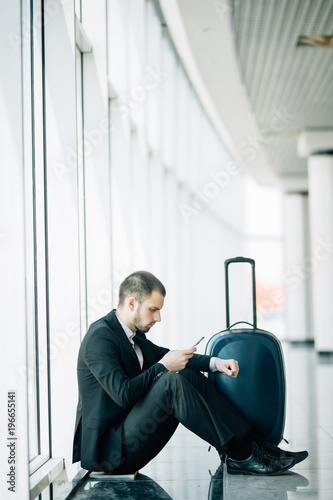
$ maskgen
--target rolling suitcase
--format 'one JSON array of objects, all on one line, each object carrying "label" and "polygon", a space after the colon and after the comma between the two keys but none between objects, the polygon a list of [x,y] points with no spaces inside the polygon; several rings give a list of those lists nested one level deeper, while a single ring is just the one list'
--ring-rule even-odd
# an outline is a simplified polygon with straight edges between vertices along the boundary
[{"label": "rolling suitcase", "polygon": [[[239,363],[240,371],[236,379],[224,375],[219,372],[213,372],[208,375],[213,381],[216,387],[250,424],[257,434],[267,441],[277,445],[282,440],[285,422],[285,374],[283,354],[280,342],[272,333],[257,328],[255,261],[252,259],[241,257],[225,260],[226,324],[227,328],[211,337],[206,346],[206,354],[224,359],[236,359]],[[253,324],[246,322],[240,321],[230,326],[229,287],[229,265],[235,263],[250,263],[252,271]],[[245,323],[248,327],[234,327]]]}]

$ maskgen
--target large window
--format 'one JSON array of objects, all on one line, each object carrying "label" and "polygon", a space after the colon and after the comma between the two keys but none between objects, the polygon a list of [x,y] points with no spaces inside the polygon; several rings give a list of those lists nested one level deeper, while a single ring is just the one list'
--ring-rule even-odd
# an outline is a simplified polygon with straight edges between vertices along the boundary
[{"label": "large window", "polygon": [[[75,370],[77,347],[88,325],[86,261],[85,172],[85,156],[87,145],[84,130],[83,57],[82,49],[90,51],[79,19],[68,6],[67,12],[54,4],[44,4],[44,10],[40,0],[29,3],[24,18],[31,36],[24,48],[24,72],[25,198],[25,207],[27,331],[28,366],[21,366],[22,377],[27,378],[30,474],[38,474],[44,464],[51,463],[54,456],[61,458],[65,452],[58,447],[59,430],[63,426],[70,449],[75,414],[71,413],[72,424],[65,427],[62,421],[68,420],[61,402],[70,399],[74,407],[73,393],[67,393],[63,381],[69,377],[70,386],[74,388],[76,383]],[[64,78],[58,71],[59,82],[55,80],[56,61],[50,58],[56,44],[57,30],[46,32],[46,26],[58,23],[59,29],[64,24],[61,15],[71,17],[75,21],[76,33],[70,33],[72,40],[78,40],[74,59],[70,51],[66,54],[73,71],[65,73],[68,80],[65,90],[72,89],[74,98],[68,106],[61,102],[62,95],[57,92]],[[48,498],[49,491],[45,490],[42,498]],[[71,126],[66,129],[67,118]],[[76,7],[80,14],[80,4]]]},{"label": "large window", "polygon": [[45,124],[44,91],[45,82],[43,71],[43,14],[40,0],[30,4],[31,10],[26,11],[26,27],[30,29],[31,37],[24,47],[24,56],[25,70],[24,74],[25,104],[25,178],[26,234],[27,312],[28,365],[27,370],[29,415],[29,447],[30,473],[34,472],[50,457],[49,422],[49,354],[47,266],[47,239],[45,183],[45,153],[44,130]]},{"label": "large window", "polygon": [[[79,47],[76,45],[76,89],[77,111],[77,171],[78,193],[78,215],[79,231],[80,273],[80,291],[81,315],[80,313],[81,332],[85,331],[88,327],[88,321],[87,284],[87,275],[86,268],[87,264],[86,251],[86,222],[85,199],[85,154],[84,131],[84,106],[83,83],[83,74],[84,56]],[[78,25],[78,17],[77,20]]]}]

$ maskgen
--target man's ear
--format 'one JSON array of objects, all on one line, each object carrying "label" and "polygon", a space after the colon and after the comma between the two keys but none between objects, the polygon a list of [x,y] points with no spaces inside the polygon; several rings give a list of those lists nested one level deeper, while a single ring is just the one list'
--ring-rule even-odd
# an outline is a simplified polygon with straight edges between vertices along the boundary
[{"label": "man's ear", "polygon": [[130,297],[128,300],[128,304],[129,308],[132,312],[134,312],[136,303],[136,298],[134,297]]}]

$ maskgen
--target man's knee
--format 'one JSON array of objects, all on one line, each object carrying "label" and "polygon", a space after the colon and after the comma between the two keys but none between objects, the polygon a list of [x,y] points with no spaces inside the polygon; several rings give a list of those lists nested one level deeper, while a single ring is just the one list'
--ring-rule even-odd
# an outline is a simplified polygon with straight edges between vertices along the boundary
[{"label": "man's knee", "polygon": [[190,382],[195,379],[196,375],[195,374],[196,372],[190,368],[186,368],[178,372],[169,372],[164,375],[159,379],[164,385],[165,389],[174,389],[180,386],[186,385],[187,383],[186,381]]},{"label": "man's knee", "polygon": [[154,416],[155,420],[159,420],[159,423],[165,421],[172,413],[172,406],[173,396],[177,389],[179,382],[180,375],[174,372],[168,372],[161,377],[156,383],[152,389],[151,392],[154,398]]},{"label": "man's knee", "polygon": [[168,404],[172,406],[175,397],[177,397],[179,393],[186,391],[186,387],[188,387],[188,383],[194,384],[191,380],[190,374],[182,373],[188,371],[183,369],[180,373],[173,372],[169,372],[161,377],[158,383],[159,387],[158,394],[156,401],[158,406],[158,400],[164,401],[168,401]]},{"label": "man's knee", "polygon": [[179,374],[187,380],[193,385],[195,386],[197,381],[200,380],[201,377],[204,377],[204,375],[200,372],[194,369],[190,368],[185,368],[185,369],[179,372]]},{"label": "man's knee", "polygon": [[175,372],[167,372],[167,373],[163,375],[160,379],[160,381],[162,381],[167,384],[173,381],[175,377],[177,377],[178,374]]},{"label": "man's knee", "polygon": [[[200,374],[203,378],[203,375],[195,370],[186,368],[178,373],[173,372],[169,372],[159,379],[158,383],[158,395],[156,399],[156,403],[158,404],[158,400],[164,401],[168,401],[171,406],[183,393],[188,391],[191,386],[195,388],[200,385],[199,380]],[[157,390],[157,384],[156,387]]]}]

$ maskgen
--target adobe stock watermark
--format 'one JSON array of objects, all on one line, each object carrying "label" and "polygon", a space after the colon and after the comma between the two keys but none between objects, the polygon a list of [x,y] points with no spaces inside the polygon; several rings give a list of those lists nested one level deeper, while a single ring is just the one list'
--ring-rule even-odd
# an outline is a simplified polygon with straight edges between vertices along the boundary
[{"label": "adobe stock watermark", "polygon": [[142,418],[138,424],[133,436],[125,438],[123,437],[122,445],[119,450],[113,449],[108,456],[108,459],[99,462],[95,461],[93,465],[94,470],[99,471],[103,470],[106,471],[112,470],[115,464],[119,466],[125,463],[125,457],[123,453],[123,447],[129,449],[131,453],[135,453],[139,448],[141,444],[149,439],[153,440],[155,431],[157,430],[158,426],[166,422],[167,420],[172,414],[171,408],[167,406],[157,398],[154,409],[152,411],[149,417]]},{"label": "adobe stock watermark", "polygon": [[[80,324],[80,320],[74,320],[67,323],[63,330],[55,333],[51,332],[51,335],[48,352],[46,345],[39,354],[39,373],[41,373],[48,368],[48,360],[52,361],[57,357],[59,353],[67,348],[73,338],[79,338],[81,329]],[[100,290],[95,297],[88,297],[88,307],[84,306],[78,311],[81,317],[81,321],[84,326],[87,318],[89,324],[100,315],[105,312],[106,308],[111,309],[112,301],[112,295],[111,286]],[[28,367],[22,363],[18,368],[18,371],[21,377],[25,380],[27,376],[30,377],[34,377],[36,372],[35,367],[32,363]]]},{"label": "adobe stock watermark", "polygon": [[[89,326],[92,321],[104,314],[106,310],[110,310],[112,306],[112,299],[113,297],[112,290],[118,290],[120,284],[126,275],[126,272],[122,272],[118,270],[114,270],[112,274],[112,282],[102,289],[93,297],[89,296],[87,302],[87,306],[83,306],[77,311],[81,319],[69,321],[66,325],[63,330],[55,333],[51,333],[49,354],[46,347],[39,352],[39,374],[48,367],[48,358],[53,361],[62,350],[66,349],[73,338],[79,338],[81,329],[80,324],[85,325],[87,320]],[[28,377],[34,377],[36,372],[33,364],[28,366],[21,364],[18,368],[18,372],[24,380]]]},{"label": "adobe stock watermark", "polygon": [[72,172],[76,172],[79,163],[85,158],[92,154],[93,150],[101,145],[112,129],[112,125],[106,117],[99,122],[98,127],[90,130],[84,128],[83,139],[78,141],[77,147],[69,146],[66,147],[65,159],[65,163],[54,161],[52,165],[53,170],[60,182],[62,182],[64,175]]},{"label": "adobe stock watermark", "polygon": [[22,32],[19,33],[15,32],[8,32],[6,36],[10,43],[15,53],[18,54],[22,45],[30,42],[32,35],[36,35],[36,32],[40,31],[43,24],[43,22],[45,27],[51,19],[57,16],[61,9],[67,4],[71,3],[72,0],[64,0],[60,1],[54,0],[49,0],[43,3],[44,15],[41,9],[38,13],[37,9],[34,10],[32,24],[23,24]]},{"label": "adobe stock watermark", "polygon": [[248,136],[246,140],[241,141],[238,145],[237,150],[242,157],[249,163],[253,162],[256,158],[259,152],[263,151],[265,147],[273,141],[275,134],[278,134],[284,131],[290,124],[296,115],[289,113],[285,106],[283,108],[274,110],[273,115],[269,121],[269,126],[261,128],[258,135]]},{"label": "adobe stock watermark", "polygon": [[[48,365],[48,359],[52,360],[56,358],[60,351],[64,350],[69,344],[71,339],[74,338],[79,337],[80,333],[80,327],[78,323],[74,321],[67,323],[63,331],[58,332],[50,336],[52,337],[50,342],[49,351],[49,357],[48,355],[47,346],[44,347],[39,354],[38,359],[39,361],[38,370],[40,374],[46,370]],[[29,360],[29,365],[21,364],[18,367],[18,372],[20,376],[23,380],[34,378],[36,374],[36,369],[33,363],[33,360]]]},{"label": "adobe stock watermark", "polygon": [[[296,292],[303,284],[307,280],[318,270],[321,264],[329,259],[333,257],[333,240],[329,235],[325,238],[319,237],[313,249],[311,256],[304,258],[299,264],[295,264],[283,273],[281,287],[273,288],[268,296],[260,301],[260,305],[258,308],[258,317],[263,319],[266,314],[273,313],[276,309],[276,307],[282,307],[285,302],[285,296],[284,287],[288,287],[289,292]],[[251,316],[251,312],[249,312],[249,317]]]},{"label": "adobe stock watermark", "polygon": [[[67,146],[65,152],[65,162],[53,162],[52,167],[59,181],[62,182],[65,174],[76,172],[79,163],[91,155],[95,148],[98,148],[115,128],[114,124],[109,122],[108,118],[103,118],[96,128],[90,129],[85,128],[83,134],[83,138],[78,141],[77,145]],[[157,67],[148,67],[140,83],[134,86],[128,94],[122,94],[116,99],[112,109],[114,114],[118,114],[121,120],[125,120],[129,117],[131,110],[135,109],[143,103],[150,93],[156,90],[169,75],[169,73],[162,71]]]},{"label": "adobe stock watermark", "polygon": [[289,286],[290,291],[294,291],[298,290],[304,280],[307,280],[311,274],[315,273],[323,262],[327,261],[333,254],[333,241],[330,235],[325,238],[318,237],[316,244],[313,249],[312,255],[304,259],[301,264],[295,265],[285,273],[284,278],[285,283]]},{"label": "adobe stock watermark", "polygon": [[138,85],[132,87],[129,93],[121,93],[115,100],[113,108],[114,112],[120,115],[120,120],[125,120],[130,115],[130,111],[135,109],[147,99],[149,93],[156,90],[171,73],[163,71],[157,66],[153,67],[148,67],[145,74]]},{"label": "adobe stock watermark", "polygon": [[[194,190],[192,204],[190,205],[183,203],[179,204],[179,208],[185,221],[188,222],[193,215],[197,215],[203,210],[227,188],[234,177],[240,174],[241,168],[236,162],[230,160],[225,168],[218,171],[211,171],[209,175],[211,179],[205,184],[201,190]],[[289,113],[284,106],[282,110],[275,110],[269,122],[269,127],[263,127],[260,131],[258,135],[248,136],[247,139],[239,143],[237,149],[238,153],[243,157],[246,162],[250,163],[254,161],[259,153],[274,139],[274,134],[284,131],[296,115]]]},{"label": "adobe stock watermark", "polygon": [[192,204],[190,205],[182,203],[178,206],[184,219],[187,224],[193,215],[197,215],[204,209],[228,187],[231,181],[231,179],[239,174],[241,170],[239,165],[235,162],[229,161],[224,169],[216,171],[210,171],[209,175],[211,180],[205,184],[202,190],[194,190]]},{"label": "adobe stock watermark", "polygon": [[212,0],[212,5],[220,20],[224,20],[225,16],[230,14],[229,13],[231,8],[239,3],[239,0]]}]

